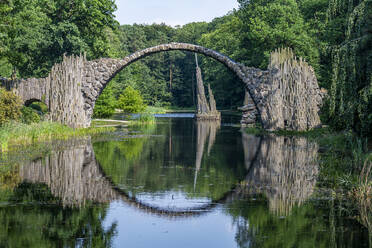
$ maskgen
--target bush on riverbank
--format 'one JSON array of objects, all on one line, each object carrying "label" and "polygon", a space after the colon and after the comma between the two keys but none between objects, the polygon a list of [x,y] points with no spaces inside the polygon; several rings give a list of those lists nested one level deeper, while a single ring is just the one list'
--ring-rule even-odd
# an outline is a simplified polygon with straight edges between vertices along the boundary
[{"label": "bush on riverbank", "polygon": [[73,129],[67,126],[57,123],[47,122],[33,123],[28,125],[26,124],[15,122],[7,122],[0,127],[0,152],[11,150],[13,146],[22,145],[29,145],[38,142],[53,140],[63,139],[67,139],[72,137],[90,135],[106,132],[113,130],[113,128],[95,128],[77,129]]},{"label": "bush on riverbank", "polygon": [[97,100],[95,106],[93,116],[95,118],[107,118],[112,116],[115,112],[116,105],[116,101],[115,97],[111,88],[107,87],[102,93]]},{"label": "bush on riverbank", "polygon": [[22,123],[29,124],[33,123],[37,123],[41,121],[40,115],[32,108],[28,107],[23,107],[21,110],[22,115],[21,118]]},{"label": "bush on riverbank", "polygon": [[128,86],[120,96],[119,99],[119,103],[118,105],[120,109],[127,113],[139,113],[145,110],[146,108],[146,104],[145,106],[144,101],[139,91],[134,89],[130,86]]},{"label": "bush on riverbank", "polygon": [[21,114],[21,102],[19,98],[12,92],[6,90],[2,88],[0,88],[0,126],[2,125],[6,122],[10,120],[17,120],[20,118]]}]

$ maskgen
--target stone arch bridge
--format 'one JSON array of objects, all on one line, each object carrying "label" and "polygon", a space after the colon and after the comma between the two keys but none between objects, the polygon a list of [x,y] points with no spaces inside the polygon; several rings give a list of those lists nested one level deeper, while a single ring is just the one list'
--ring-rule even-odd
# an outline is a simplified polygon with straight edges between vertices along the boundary
[{"label": "stone arch bridge", "polygon": [[253,102],[252,108],[257,112],[258,118],[265,129],[272,130],[282,129],[299,130],[308,130],[321,124],[318,115],[319,106],[321,102],[321,95],[314,72],[311,67],[299,66],[292,61],[273,66],[266,70],[248,67],[234,61],[228,57],[213,50],[196,45],[184,43],[172,43],[155,46],[136,52],[122,59],[114,59],[104,58],[87,62],[85,56],[64,56],[62,62],[53,66],[47,78],[34,79],[36,78],[11,80],[0,78],[1,85],[9,90],[13,90],[22,100],[26,104],[33,101],[40,101],[45,103],[51,112],[48,119],[68,125],[74,128],[89,127],[95,103],[102,91],[116,74],[132,63],[151,54],[175,50],[180,50],[199,53],[212,58],[223,64],[234,73],[235,73],[242,82]]}]

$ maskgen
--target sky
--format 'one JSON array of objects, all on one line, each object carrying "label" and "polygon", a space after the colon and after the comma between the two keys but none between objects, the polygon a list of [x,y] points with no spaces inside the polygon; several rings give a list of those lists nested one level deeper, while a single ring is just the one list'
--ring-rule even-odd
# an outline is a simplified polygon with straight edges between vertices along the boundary
[{"label": "sky", "polygon": [[211,21],[213,18],[223,16],[229,11],[238,8],[237,0],[116,0],[116,2],[118,9],[115,13],[116,17],[120,24],[142,24],[165,23],[171,26],[182,25],[192,22],[206,21],[207,22]]}]

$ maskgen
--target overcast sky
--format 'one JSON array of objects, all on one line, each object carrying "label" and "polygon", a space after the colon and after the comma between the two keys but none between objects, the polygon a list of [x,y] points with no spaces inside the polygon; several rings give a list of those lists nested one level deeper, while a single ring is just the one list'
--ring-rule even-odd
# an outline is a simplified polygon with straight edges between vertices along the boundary
[{"label": "overcast sky", "polygon": [[172,26],[179,25],[183,25],[192,22],[206,21],[210,22],[213,18],[225,15],[229,11],[235,8],[238,8],[237,0],[115,0],[119,10],[115,11],[116,19],[122,24],[131,24],[135,23],[140,24],[165,23]]}]

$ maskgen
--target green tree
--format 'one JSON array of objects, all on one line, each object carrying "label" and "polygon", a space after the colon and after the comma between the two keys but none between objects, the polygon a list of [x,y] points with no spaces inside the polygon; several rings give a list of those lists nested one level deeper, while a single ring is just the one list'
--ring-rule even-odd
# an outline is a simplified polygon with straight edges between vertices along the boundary
[{"label": "green tree", "polygon": [[40,122],[40,117],[37,112],[33,108],[29,107],[22,107],[21,110],[21,121],[26,124],[36,123]]},{"label": "green tree", "polygon": [[315,44],[315,39],[309,35],[297,2],[293,0],[239,0],[240,6],[240,10],[239,15],[243,24],[241,29],[242,35],[242,43],[241,45],[244,50],[244,61],[246,65],[253,66],[266,69],[269,61],[270,52],[279,47],[291,47],[294,51],[296,55],[306,58],[315,69],[318,68],[318,50]]},{"label": "green tree", "polygon": [[21,102],[18,96],[17,96],[12,92],[4,90],[6,89],[0,88],[0,125],[1,125],[8,121],[13,120],[17,120],[20,118],[21,114]]},{"label": "green tree", "polygon": [[120,96],[119,99],[119,106],[124,112],[129,113],[138,113],[145,110],[146,106],[143,101],[143,99],[139,91],[138,91],[134,89],[130,86],[128,86]]},{"label": "green tree", "polygon": [[[210,24],[214,26],[213,30],[202,35],[200,42],[203,46],[213,49],[226,55],[238,61],[244,60],[245,58],[241,56],[245,49],[241,46],[241,36],[242,22],[236,12],[234,12],[223,17],[216,19]],[[202,68],[204,73],[204,78],[206,82],[210,82],[216,99],[216,103],[220,106],[228,107],[232,108],[241,105],[244,97],[244,88],[240,79],[223,65],[209,58],[203,60]]]},{"label": "green tree", "polygon": [[8,0],[4,0],[0,1],[0,60],[4,56],[7,50],[8,34],[10,26],[10,21],[9,14],[12,9],[12,1]]},{"label": "green tree", "polygon": [[113,94],[111,87],[108,87],[104,89],[102,93],[96,101],[93,116],[96,118],[106,118],[111,116],[114,114],[116,105],[116,100]]},{"label": "green tree", "polygon": [[372,135],[372,34],[371,30],[372,24],[372,4],[371,0],[349,1],[330,1],[328,12],[330,22],[337,20],[344,19],[344,35],[340,37],[342,39],[340,43],[333,43],[331,48],[332,70],[331,84],[329,88],[330,101],[329,108],[329,112],[330,122],[338,129],[351,129],[362,135]]},{"label": "green tree", "polygon": [[[5,50],[5,56],[10,64],[18,69],[20,76],[25,77],[38,76],[36,77],[45,76],[56,62],[60,62],[63,54],[75,54],[86,53],[89,60],[90,59],[106,56],[113,56],[117,55],[115,43],[114,44],[116,34],[114,31],[117,25],[113,13],[116,9],[115,3],[110,0],[101,1],[95,0],[60,1],[44,0],[13,0],[12,8],[3,10],[8,11],[7,40]],[[0,12],[4,9],[0,7]]]}]

